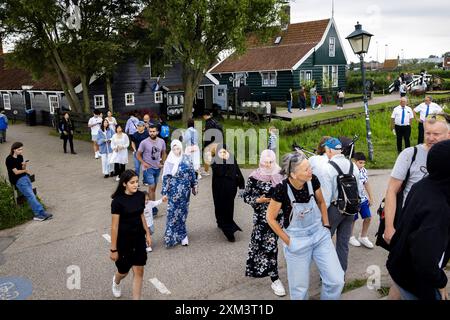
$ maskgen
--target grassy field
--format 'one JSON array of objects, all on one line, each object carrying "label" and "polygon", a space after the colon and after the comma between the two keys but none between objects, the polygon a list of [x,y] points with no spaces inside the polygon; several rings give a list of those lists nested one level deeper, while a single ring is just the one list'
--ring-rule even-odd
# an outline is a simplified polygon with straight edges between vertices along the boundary
[{"label": "grassy field", "polygon": [[33,213],[27,202],[22,206],[17,206],[14,201],[14,197],[13,190],[10,184],[5,181],[0,179],[0,230],[13,227],[17,225],[21,224],[29,220],[33,217]]}]

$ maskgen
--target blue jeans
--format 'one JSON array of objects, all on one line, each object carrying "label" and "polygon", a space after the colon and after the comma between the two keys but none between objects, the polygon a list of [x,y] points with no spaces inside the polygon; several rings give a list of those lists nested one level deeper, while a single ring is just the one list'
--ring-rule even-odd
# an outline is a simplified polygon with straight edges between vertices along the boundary
[{"label": "blue jeans", "polygon": [[143,171],[143,182],[151,186],[156,185],[157,185],[161,169],[160,171],[160,169],[148,168],[148,169]]},{"label": "blue jeans", "polygon": [[[419,300],[419,298],[412,293],[404,289],[397,284],[395,283],[393,284],[397,286],[398,290],[399,289],[402,300]],[[436,300],[442,300],[441,294],[440,294],[439,290],[436,289],[436,293],[435,291],[436,296]]]},{"label": "blue jeans", "polygon": [[46,215],[46,213],[43,207],[40,203],[36,198],[35,194],[33,193],[33,189],[31,181],[28,175],[22,177],[17,181],[16,186],[19,191],[24,195],[28,202],[35,216],[42,216]]},{"label": "blue jeans", "polygon": [[291,300],[303,300],[308,299],[308,292],[310,273],[310,266],[313,259],[319,270],[322,281],[321,300],[335,300],[339,299],[344,285],[344,272],[341,266],[334,246],[331,237],[330,231],[320,224],[316,224],[307,229],[299,230],[293,233],[287,229],[286,231],[290,237],[290,246],[284,245],[284,254],[286,258],[288,281]]},{"label": "blue jeans", "polygon": [[314,109],[316,104],[316,96],[311,96],[311,108]]},{"label": "blue jeans", "polygon": [[140,177],[140,172],[141,164],[139,160],[137,159],[136,152],[133,153],[133,158],[135,171],[138,177],[139,180]]},{"label": "blue jeans", "polygon": [[291,112],[292,105],[292,101],[289,101],[288,99],[287,103],[288,111]]}]

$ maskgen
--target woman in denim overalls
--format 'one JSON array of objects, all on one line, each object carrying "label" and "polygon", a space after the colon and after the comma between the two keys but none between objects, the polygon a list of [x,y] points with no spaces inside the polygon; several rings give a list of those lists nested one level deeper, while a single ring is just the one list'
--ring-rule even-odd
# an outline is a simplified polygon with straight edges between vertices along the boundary
[{"label": "woman in denim overalls", "polygon": [[[267,221],[276,234],[282,239],[287,267],[288,282],[291,299],[296,300],[308,299],[309,279],[311,260],[314,260],[319,270],[322,280],[321,299],[326,300],[339,299],[344,285],[344,272],[341,266],[334,246],[332,242],[326,206],[317,177],[313,176],[310,164],[303,153],[297,152],[283,156],[283,172],[288,178],[278,185],[267,211]],[[275,221],[282,207],[286,210],[287,206],[292,209],[284,213],[284,229]],[[305,196],[303,200],[297,200],[301,193]],[[313,188],[312,178],[317,189]]]}]

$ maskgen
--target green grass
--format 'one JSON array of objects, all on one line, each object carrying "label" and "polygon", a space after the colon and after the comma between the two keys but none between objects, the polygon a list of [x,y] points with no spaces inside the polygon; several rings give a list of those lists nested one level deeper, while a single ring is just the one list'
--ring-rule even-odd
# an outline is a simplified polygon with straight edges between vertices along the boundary
[{"label": "green grass", "polygon": [[4,180],[0,180],[0,230],[13,227],[23,223],[30,220],[33,216],[33,213],[27,202],[22,206],[17,206],[14,201],[14,196],[12,186]]},{"label": "green grass", "polygon": [[342,293],[344,293],[357,289],[366,285],[367,283],[367,279],[355,279],[351,281],[346,283],[345,284]]}]

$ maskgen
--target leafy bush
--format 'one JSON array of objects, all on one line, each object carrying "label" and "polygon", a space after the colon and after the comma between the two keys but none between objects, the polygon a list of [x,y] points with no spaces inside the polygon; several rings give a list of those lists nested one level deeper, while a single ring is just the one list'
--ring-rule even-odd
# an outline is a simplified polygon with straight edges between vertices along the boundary
[{"label": "leafy bush", "polygon": [[442,85],[442,90],[450,90],[450,79],[445,79],[445,80]]},{"label": "leafy bush", "polygon": [[16,206],[14,199],[14,195],[12,186],[3,179],[0,182],[0,230],[13,227],[29,220],[33,217],[33,213],[27,202],[22,206]]},{"label": "leafy bush", "polygon": [[433,70],[429,70],[428,73],[431,74],[436,75],[442,78],[450,78],[450,70],[434,69]]}]

